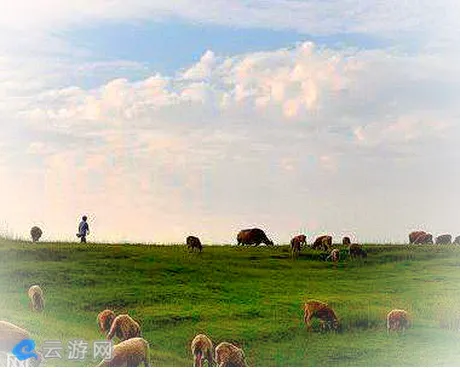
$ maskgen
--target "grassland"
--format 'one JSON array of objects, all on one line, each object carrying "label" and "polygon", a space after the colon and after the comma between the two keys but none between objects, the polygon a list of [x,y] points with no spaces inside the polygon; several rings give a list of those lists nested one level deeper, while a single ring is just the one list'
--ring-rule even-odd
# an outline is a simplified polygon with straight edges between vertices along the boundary
[{"label": "grassland", "polygon": [[[103,339],[96,326],[96,314],[107,307],[118,313],[128,313],[141,323],[144,337],[151,343],[151,361],[154,366],[191,366],[192,360],[188,345],[196,333],[205,332],[216,343],[226,340],[243,346],[250,366],[460,366],[460,335],[458,331],[440,328],[440,320],[453,324],[460,316],[460,246],[364,245],[370,256],[365,260],[343,260],[337,266],[319,259],[319,252],[304,249],[299,259],[292,261],[287,246],[261,247],[206,246],[202,254],[188,252],[184,246],[35,243],[3,240],[0,244],[0,317],[29,329],[39,348],[45,340],[69,340],[81,337],[89,342]],[[306,299],[317,299],[328,302],[336,311],[343,325],[343,333],[307,332],[303,323],[302,304]],[[413,316],[413,327],[403,335],[386,335],[385,316],[391,308],[405,308]],[[28,309],[27,288],[33,284],[40,284],[46,292],[46,310],[43,314],[33,313]],[[48,359],[45,366],[96,365],[89,353],[86,360]]]}]

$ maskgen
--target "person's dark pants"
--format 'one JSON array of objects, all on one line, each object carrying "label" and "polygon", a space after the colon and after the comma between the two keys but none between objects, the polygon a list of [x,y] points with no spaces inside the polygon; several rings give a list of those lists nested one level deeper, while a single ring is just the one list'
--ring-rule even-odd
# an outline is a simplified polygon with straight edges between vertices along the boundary
[{"label": "person's dark pants", "polygon": [[81,243],[86,243],[86,235],[80,237],[81,241]]}]

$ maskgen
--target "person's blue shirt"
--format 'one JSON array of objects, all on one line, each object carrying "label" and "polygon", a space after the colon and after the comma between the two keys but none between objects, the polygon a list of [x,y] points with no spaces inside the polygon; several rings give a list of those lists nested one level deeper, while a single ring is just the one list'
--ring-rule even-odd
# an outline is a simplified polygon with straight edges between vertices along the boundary
[{"label": "person's blue shirt", "polygon": [[78,231],[79,231],[80,236],[86,236],[89,231],[89,226],[87,222],[85,221],[81,221],[79,225]]}]

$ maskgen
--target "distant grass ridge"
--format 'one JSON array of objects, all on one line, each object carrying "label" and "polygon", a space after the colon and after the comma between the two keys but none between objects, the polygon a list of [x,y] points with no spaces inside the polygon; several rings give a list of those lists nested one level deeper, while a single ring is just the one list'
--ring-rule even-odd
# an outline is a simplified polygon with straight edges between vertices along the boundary
[{"label": "distant grass ridge", "polygon": [[[336,264],[321,260],[324,253],[304,248],[297,260],[291,260],[289,245],[269,247],[205,246],[202,254],[188,251],[184,245],[172,245],[48,243],[35,243],[2,239],[0,243],[0,318],[24,327],[31,332],[39,347],[47,340],[82,338],[89,342],[104,339],[97,329],[96,314],[107,307],[118,313],[128,313],[141,324],[143,337],[150,342],[152,366],[192,366],[190,342],[197,333],[206,333],[216,345],[223,341],[233,342],[244,349],[249,365],[259,366],[458,366],[460,362],[460,307],[459,282],[460,246],[417,246],[364,244],[369,258],[353,260],[347,257]],[[303,322],[303,305],[308,299],[327,302],[337,313],[343,328],[342,333],[319,333],[316,320],[313,326],[314,332],[308,333]],[[393,308],[405,308],[412,316],[413,327],[404,335],[386,334],[385,315]],[[45,311],[42,315],[28,310],[27,288],[34,284],[40,284],[45,293]],[[98,363],[89,354],[85,361],[70,361],[66,359],[49,359],[45,364],[54,366],[93,365]]]}]

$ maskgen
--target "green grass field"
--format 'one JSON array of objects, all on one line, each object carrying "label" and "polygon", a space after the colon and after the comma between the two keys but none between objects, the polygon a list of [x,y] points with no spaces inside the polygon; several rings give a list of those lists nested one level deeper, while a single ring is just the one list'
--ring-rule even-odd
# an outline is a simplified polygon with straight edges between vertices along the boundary
[{"label": "green grass field", "polygon": [[[144,338],[150,342],[152,366],[192,366],[190,343],[196,333],[206,333],[216,345],[223,340],[242,346],[250,366],[460,366],[460,332],[440,327],[440,323],[455,325],[460,317],[460,246],[363,245],[369,251],[367,260],[343,260],[337,265],[319,260],[319,252],[304,249],[299,259],[292,261],[287,246],[263,247],[205,246],[202,254],[189,252],[182,244],[176,246],[40,243],[0,240],[0,318],[21,326],[30,331],[39,348],[45,340],[61,340],[66,345],[68,340],[80,338],[90,342],[104,338],[98,331],[96,316],[102,310],[108,308],[120,313],[128,313],[140,323]],[[307,332],[303,322],[302,304],[306,299],[316,299],[327,302],[336,310],[343,326],[342,333]],[[412,315],[412,328],[402,335],[386,333],[385,316],[393,308],[404,308]],[[29,310],[27,291],[32,284],[40,284],[45,293],[45,313],[34,313]],[[49,359],[44,363],[48,366],[94,365],[98,363],[88,354],[86,360]]]}]

